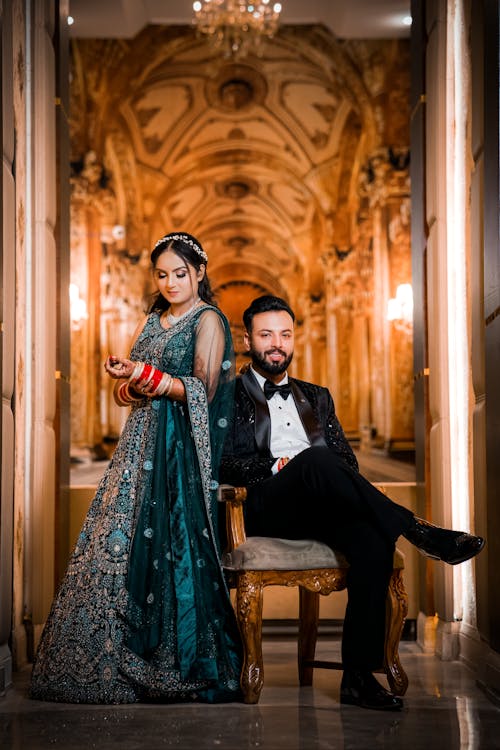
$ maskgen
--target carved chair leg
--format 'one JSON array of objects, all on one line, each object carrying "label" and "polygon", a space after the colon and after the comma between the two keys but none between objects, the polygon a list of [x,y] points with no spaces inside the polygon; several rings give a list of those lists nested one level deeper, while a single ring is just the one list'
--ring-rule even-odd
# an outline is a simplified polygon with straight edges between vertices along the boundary
[{"label": "carved chair leg", "polygon": [[299,682],[300,686],[311,686],[313,679],[313,667],[305,663],[314,660],[317,637],[319,610],[319,594],[300,586],[299,589],[299,625],[298,648],[298,660]]},{"label": "carved chair leg", "polygon": [[258,702],[263,685],[264,676],[262,650],[262,596],[263,592],[262,573],[255,571],[249,571],[238,574],[236,605],[237,618],[243,644],[244,656],[240,682],[245,703],[254,704]]},{"label": "carved chair leg", "polygon": [[408,686],[408,678],[401,664],[399,657],[399,644],[408,610],[408,597],[405,590],[400,569],[395,569],[391,577],[387,598],[386,615],[385,667],[387,677],[391,690],[397,695],[404,695]]}]

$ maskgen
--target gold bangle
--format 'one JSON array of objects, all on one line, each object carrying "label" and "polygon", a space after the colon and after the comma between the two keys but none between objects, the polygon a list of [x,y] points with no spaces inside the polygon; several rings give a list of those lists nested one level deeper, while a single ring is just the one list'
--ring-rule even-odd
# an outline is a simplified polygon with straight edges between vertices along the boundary
[{"label": "gold bangle", "polygon": [[117,401],[120,406],[129,406],[131,403],[136,402],[141,400],[141,397],[135,397],[130,391],[129,385],[127,381],[122,382],[115,393],[115,396]]}]

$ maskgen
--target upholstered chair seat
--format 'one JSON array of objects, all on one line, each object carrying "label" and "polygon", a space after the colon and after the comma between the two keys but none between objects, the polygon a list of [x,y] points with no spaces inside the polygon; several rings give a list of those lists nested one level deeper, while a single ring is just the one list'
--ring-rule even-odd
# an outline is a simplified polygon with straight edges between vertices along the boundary
[{"label": "upholstered chair seat", "polygon": [[[249,570],[310,570],[328,568],[348,569],[348,564],[343,554],[333,550],[325,544],[314,540],[291,540],[276,538],[255,536],[247,537],[246,541],[231,551],[226,551],[223,555],[223,566],[228,570],[234,571]],[[396,548],[394,559],[394,568],[404,570],[404,554]]]}]

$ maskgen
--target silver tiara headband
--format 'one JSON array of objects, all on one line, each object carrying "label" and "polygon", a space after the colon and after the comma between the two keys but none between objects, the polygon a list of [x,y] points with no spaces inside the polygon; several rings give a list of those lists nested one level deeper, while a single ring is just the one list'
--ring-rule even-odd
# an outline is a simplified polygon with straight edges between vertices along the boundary
[{"label": "silver tiara headband", "polygon": [[188,235],[184,234],[167,234],[158,240],[155,245],[154,249],[160,245],[167,241],[180,241],[190,246],[198,255],[201,258],[206,262],[208,261],[208,256],[197,243],[192,240]]}]

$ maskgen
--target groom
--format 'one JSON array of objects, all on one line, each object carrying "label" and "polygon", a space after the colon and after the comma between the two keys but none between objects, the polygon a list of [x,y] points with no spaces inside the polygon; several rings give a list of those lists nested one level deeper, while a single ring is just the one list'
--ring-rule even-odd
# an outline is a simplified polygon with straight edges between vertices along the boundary
[{"label": "groom", "polygon": [[414,516],[412,512],[388,499],[359,473],[357,461],[336,416],[332,397],[326,388],[288,377],[287,372],[294,350],[294,313],[285,301],[275,296],[265,295],[254,300],[244,313],[245,345],[251,357],[251,366],[236,382],[234,419],[220,467],[220,481],[237,486],[247,486],[248,494],[244,509],[247,534],[295,539],[308,538],[315,539],[343,552],[349,564],[347,583],[348,599],[343,629],[342,648],[343,672],[340,699],[341,703],[382,710],[400,710],[404,702],[381,686],[372,673],[383,665],[386,596],[393,565],[395,542],[401,534],[428,556],[454,565],[475,556],[484,546],[483,538],[433,526]]}]

